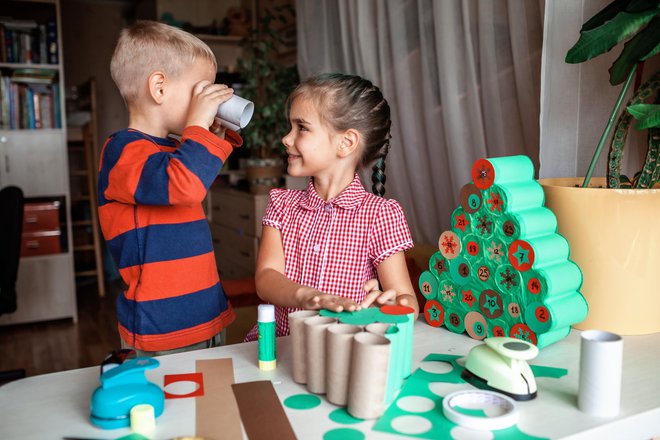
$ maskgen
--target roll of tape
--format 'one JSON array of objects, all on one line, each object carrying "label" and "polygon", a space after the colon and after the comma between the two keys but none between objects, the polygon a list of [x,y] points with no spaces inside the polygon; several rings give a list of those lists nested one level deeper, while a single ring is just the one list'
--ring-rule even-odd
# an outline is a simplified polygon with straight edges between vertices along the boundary
[{"label": "roll of tape", "polygon": [[427,300],[431,300],[436,298],[438,293],[438,279],[429,271],[425,271],[420,275],[419,282],[419,287],[422,294]]},{"label": "roll of tape", "polygon": [[451,231],[444,231],[440,236],[438,243],[439,250],[442,256],[449,260],[453,259],[459,256],[461,252],[461,242],[457,234]]},{"label": "roll of tape", "polygon": [[[518,420],[518,409],[513,399],[500,393],[486,390],[464,390],[451,393],[443,398],[443,413],[447,419],[458,425],[471,429],[482,430],[499,430],[507,428],[516,424]],[[478,416],[474,410],[481,410]]]}]

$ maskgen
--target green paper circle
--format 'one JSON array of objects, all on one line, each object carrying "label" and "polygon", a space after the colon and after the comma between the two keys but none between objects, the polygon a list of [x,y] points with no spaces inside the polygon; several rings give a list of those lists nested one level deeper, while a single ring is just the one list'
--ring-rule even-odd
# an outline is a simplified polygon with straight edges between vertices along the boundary
[{"label": "green paper circle", "polygon": [[341,424],[354,424],[359,423],[364,421],[363,419],[359,419],[354,417],[347,412],[346,408],[339,408],[329,414],[329,417],[333,422]]},{"label": "green paper circle", "polygon": [[292,409],[298,409],[302,410],[311,409],[316,407],[320,405],[321,400],[318,396],[310,394],[299,394],[288,397],[283,401],[284,405]]},{"label": "green paper circle", "polygon": [[341,428],[328,431],[323,435],[323,440],[361,440],[365,439],[365,435],[361,431],[349,428]]}]

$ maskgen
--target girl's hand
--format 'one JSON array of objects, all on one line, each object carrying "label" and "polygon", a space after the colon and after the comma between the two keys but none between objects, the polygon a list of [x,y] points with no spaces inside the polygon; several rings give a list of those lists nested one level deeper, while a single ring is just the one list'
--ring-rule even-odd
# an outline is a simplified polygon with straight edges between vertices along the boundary
[{"label": "girl's hand", "polygon": [[352,300],[348,298],[334,295],[326,294],[314,289],[308,289],[310,290],[303,295],[301,306],[305,309],[312,310],[327,309],[338,313],[345,310],[351,312],[359,309],[360,307]]},{"label": "girl's hand", "polygon": [[380,306],[389,304],[392,305],[396,303],[395,301],[397,296],[396,290],[390,289],[382,292],[377,279],[372,279],[363,284],[363,290],[367,293],[360,306],[366,308],[375,303]]},{"label": "girl's hand", "polygon": [[230,99],[234,90],[223,84],[212,84],[208,81],[204,80],[199,82],[193,87],[192,96],[188,112],[186,126],[193,126],[193,125],[210,128],[215,126],[216,113],[220,104]]}]

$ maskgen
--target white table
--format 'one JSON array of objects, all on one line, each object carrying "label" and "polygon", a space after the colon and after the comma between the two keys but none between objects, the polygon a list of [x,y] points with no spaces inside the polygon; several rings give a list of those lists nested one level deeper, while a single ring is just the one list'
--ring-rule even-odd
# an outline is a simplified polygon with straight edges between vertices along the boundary
[{"label": "white table", "polygon": [[[517,426],[525,433],[541,437],[580,439],[648,439],[660,434],[660,334],[625,337],[621,409],[619,416],[609,419],[590,417],[576,408],[579,368],[579,331],[573,330],[567,338],[541,350],[539,356],[529,363],[568,369],[568,374],[560,379],[541,377],[537,379],[538,397],[532,401],[520,403],[520,420]],[[128,428],[108,431],[95,428],[89,421],[89,402],[92,391],[99,385],[99,368],[93,367],[27,378],[0,387],[0,439],[58,439],[66,436],[99,439],[117,438],[130,433]],[[257,343],[248,343],[160,357],[161,367],[147,372],[148,379],[162,387],[164,375],[195,372],[195,359],[232,358],[236,382],[271,380],[281,400],[292,395],[307,392],[306,388],[292,381],[290,362],[291,352],[290,337],[277,340],[278,368],[271,372],[260,371],[257,366]],[[440,353],[466,355],[478,341],[441,329],[433,328],[419,320],[415,328],[413,370],[428,353]],[[151,438],[160,439],[195,434],[194,399],[166,399],[164,414],[157,419],[157,427]],[[299,439],[321,439],[325,431],[346,426],[329,421],[327,416],[335,407],[322,398],[322,405],[311,410],[285,410]],[[368,439],[406,438],[371,430],[374,421],[366,421],[349,427],[361,430]],[[471,388],[466,384],[447,384],[447,392]]]}]

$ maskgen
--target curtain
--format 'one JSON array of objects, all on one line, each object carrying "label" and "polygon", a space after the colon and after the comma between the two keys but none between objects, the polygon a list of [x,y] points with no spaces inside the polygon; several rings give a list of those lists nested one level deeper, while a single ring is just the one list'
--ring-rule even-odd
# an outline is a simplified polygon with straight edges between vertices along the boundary
[{"label": "curtain", "polygon": [[[387,162],[386,196],[402,203],[416,243],[436,243],[441,232],[450,227],[450,214],[457,207],[460,188],[470,180],[471,165],[479,158],[526,153],[538,165],[541,49],[543,38],[543,2],[523,0],[401,0],[297,0],[298,64],[301,78],[328,71],[357,74],[369,79],[381,88],[392,110],[392,145]],[[370,170],[365,170],[365,182],[370,182]]]}]

